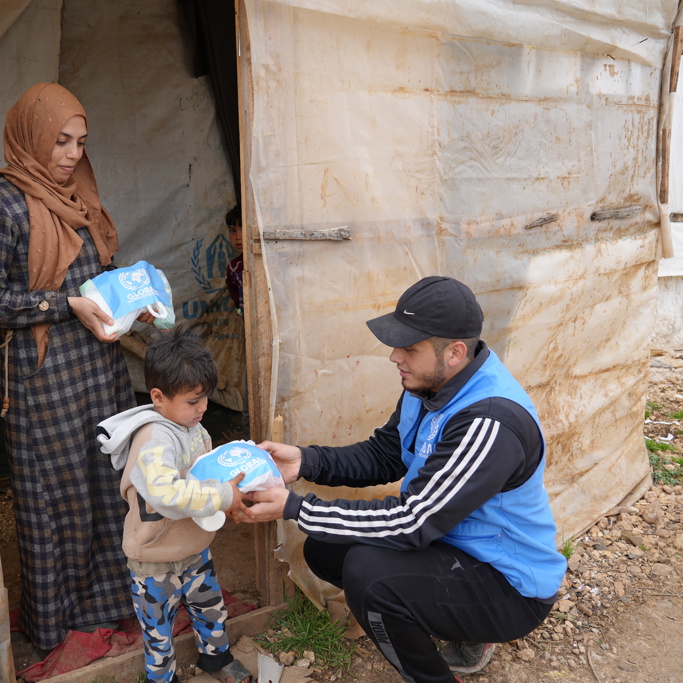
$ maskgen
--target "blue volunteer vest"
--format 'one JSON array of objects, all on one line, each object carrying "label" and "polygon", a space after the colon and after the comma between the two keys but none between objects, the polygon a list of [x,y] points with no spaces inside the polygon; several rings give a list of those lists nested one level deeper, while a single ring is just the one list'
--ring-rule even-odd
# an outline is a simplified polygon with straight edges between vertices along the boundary
[{"label": "blue volunteer vest", "polygon": [[[441,540],[461,549],[477,559],[489,563],[504,575],[513,587],[526,597],[549,598],[557,592],[566,570],[566,560],[556,549],[556,528],[543,482],[545,459],[545,454],[533,475],[521,486],[513,490],[497,494],[447,533]],[[402,458],[408,470],[400,488],[404,491],[441,439],[443,428],[450,418],[465,408],[481,400],[493,397],[506,398],[520,405],[531,415],[541,429],[535,408],[528,395],[491,350],[489,357],[447,405],[437,412],[427,412],[420,421],[422,400],[405,392],[403,399],[399,426],[402,448]],[[496,457],[494,452],[486,457]],[[414,443],[414,451],[409,450]]]}]

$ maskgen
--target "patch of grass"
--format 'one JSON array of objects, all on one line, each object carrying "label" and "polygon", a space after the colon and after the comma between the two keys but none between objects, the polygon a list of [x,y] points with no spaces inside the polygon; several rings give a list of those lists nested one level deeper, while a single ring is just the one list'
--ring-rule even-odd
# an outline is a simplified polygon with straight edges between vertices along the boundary
[{"label": "patch of grass", "polygon": [[652,473],[653,482],[657,484],[675,485],[679,484],[683,484],[683,458],[672,458],[662,455],[657,452],[650,451],[648,455]]},{"label": "patch of grass", "polygon": [[263,634],[254,638],[260,645],[270,652],[293,651],[297,657],[302,657],[304,651],[313,651],[316,664],[331,668],[336,673],[348,673],[357,644],[344,637],[345,626],[331,621],[329,614],[326,610],[320,610],[297,588],[294,595],[286,600],[287,607],[274,613],[268,621],[268,626],[275,631],[275,635],[268,638]]},{"label": "patch of grass", "polygon": [[645,443],[648,450],[652,453],[663,451],[676,451],[675,447],[668,443],[657,442],[645,436]]},{"label": "patch of grass", "polygon": [[678,411],[671,414],[670,417],[677,420],[682,419],[683,419],[683,411]]},{"label": "patch of grass", "polygon": [[571,538],[564,540],[559,550],[566,559],[570,559],[574,552],[575,548],[573,542]]},{"label": "patch of grass", "polygon": [[646,403],[645,416],[645,420],[649,419],[653,412],[662,410],[663,406],[653,401],[647,400]]}]

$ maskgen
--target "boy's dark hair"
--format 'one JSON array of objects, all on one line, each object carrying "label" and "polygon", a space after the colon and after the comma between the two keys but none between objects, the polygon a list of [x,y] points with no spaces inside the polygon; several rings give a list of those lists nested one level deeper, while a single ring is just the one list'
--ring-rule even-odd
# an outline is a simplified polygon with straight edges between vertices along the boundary
[{"label": "boy's dark hair", "polygon": [[226,225],[231,226],[242,226],[242,214],[241,207],[238,203],[234,208],[227,212],[225,219]]},{"label": "boy's dark hair", "polygon": [[149,346],[145,355],[144,366],[145,385],[148,391],[158,387],[169,399],[180,393],[192,390],[199,386],[209,395],[215,390],[218,382],[218,373],[216,364],[210,351],[204,347],[198,338],[190,334],[186,328],[178,326],[167,332],[160,333]]}]

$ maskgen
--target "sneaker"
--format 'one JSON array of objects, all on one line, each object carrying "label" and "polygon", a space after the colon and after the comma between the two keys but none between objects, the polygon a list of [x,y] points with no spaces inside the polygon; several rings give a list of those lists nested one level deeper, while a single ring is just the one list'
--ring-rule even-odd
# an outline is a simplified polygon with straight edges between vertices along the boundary
[{"label": "sneaker", "polygon": [[475,643],[451,641],[446,644],[439,652],[448,665],[452,673],[465,674],[469,674],[477,672],[484,668],[489,662],[496,647],[495,643]]}]

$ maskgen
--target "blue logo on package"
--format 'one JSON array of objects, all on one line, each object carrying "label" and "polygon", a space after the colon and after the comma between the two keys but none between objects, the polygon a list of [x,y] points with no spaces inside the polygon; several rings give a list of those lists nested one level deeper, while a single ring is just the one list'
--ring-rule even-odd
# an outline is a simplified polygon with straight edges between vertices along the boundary
[{"label": "blue logo on package", "polygon": [[166,306],[171,307],[171,299],[156,268],[144,260],[142,260],[129,267],[106,271],[91,279],[112,310],[112,317],[119,318],[132,311],[160,302]]},{"label": "blue logo on package", "polygon": [[282,485],[280,473],[268,452],[244,441],[236,441],[218,447],[197,459],[188,472],[189,477],[201,480],[214,479],[224,483],[244,472],[246,476],[238,486],[243,491],[255,490],[262,487],[266,488],[273,485]]}]

